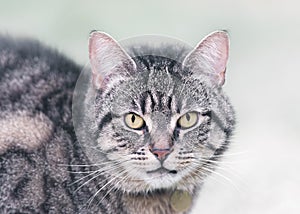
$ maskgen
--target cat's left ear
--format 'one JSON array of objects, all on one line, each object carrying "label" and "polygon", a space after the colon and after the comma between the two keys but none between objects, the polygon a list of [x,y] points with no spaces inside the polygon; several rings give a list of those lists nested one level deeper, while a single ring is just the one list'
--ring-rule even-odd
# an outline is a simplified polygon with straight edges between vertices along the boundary
[{"label": "cat's left ear", "polygon": [[93,31],[90,35],[89,42],[89,55],[92,72],[92,80],[93,84],[96,89],[107,89],[110,85],[117,84],[120,80],[124,79],[129,75],[136,70],[136,65],[132,58],[128,55],[122,47],[112,37],[105,33],[97,31]]},{"label": "cat's left ear", "polygon": [[227,31],[217,31],[210,34],[201,41],[186,57],[183,62],[183,66],[189,68],[193,75],[199,76],[199,77],[207,79],[215,86],[219,87],[223,85],[225,81],[226,64],[227,64],[229,48],[229,39]]}]

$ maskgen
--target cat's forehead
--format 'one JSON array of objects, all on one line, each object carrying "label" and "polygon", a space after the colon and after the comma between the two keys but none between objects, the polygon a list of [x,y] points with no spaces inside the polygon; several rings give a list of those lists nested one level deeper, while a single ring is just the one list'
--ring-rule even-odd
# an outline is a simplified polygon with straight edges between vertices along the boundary
[{"label": "cat's forehead", "polygon": [[207,106],[207,95],[206,88],[200,80],[189,78],[184,79],[180,76],[176,75],[172,67],[164,66],[166,67],[157,67],[147,70],[142,71],[134,76],[129,80],[124,82],[116,87],[116,90],[114,102],[114,110],[121,114],[130,111],[138,112],[143,114],[148,113],[161,112],[167,115],[171,115],[180,113],[183,111],[193,110]]}]

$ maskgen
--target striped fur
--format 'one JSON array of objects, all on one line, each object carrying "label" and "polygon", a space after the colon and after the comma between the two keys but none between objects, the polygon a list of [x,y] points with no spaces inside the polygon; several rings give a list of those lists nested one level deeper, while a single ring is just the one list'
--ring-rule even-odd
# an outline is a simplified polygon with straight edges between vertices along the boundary
[{"label": "striped fur", "polygon": [[[81,68],[57,52],[31,40],[15,40],[10,38],[0,37],[0,203],[0,213],[106,213],[110,214],[121,213],[144,213],[149,214],[160,213],[173,214],[186,213],[174,211],[170,204],[170,197],[175,190],[187,191],[195,199],[203,181],[210,172],[204,168],[214,169],[210,161],[217,161],[228,145],[234,126],[234,114],[232,106],[220,87],[216,87],[212,81],[206,81],[207,75],[202,79],[190,64],[186,67],[182,63],[190,50],[183,47],[176,48],[169,46],[161,47],[158,55],[144,55],[151,52],[158,53],[149,47],[126,49],[128,55],[122,55],[121,60],[131,56],[130,63],[121,63],[109,70],[112,62],[102,67],[106,69],[105,76],[97,77],[97,66],[92,66],[93,72],[90,78],[96,80],[80,91],[79,102],[74,104],[73,109],[80,109],[79,122],[78,127],[74,127],[72,121],[72,96]],[[150,150],[150,144],[169,142],[172,147],[172,151],[163,162],[159,161]],[[141,130],[132,130],[125,125],[123,116],[132,111],[145,119],[145,127]],[[178,128],[178,118],[189,111],[197,112],[199,116],[196,126],[188,130]],[[116,42],[109,40],[115,49],[107,48],[102,50],[113,50],[117,53],[123,54]],[[168,170],[161,172],[155,172],[162,164]],[[172,52],[173,59],[163,56],[166,52]]]}]

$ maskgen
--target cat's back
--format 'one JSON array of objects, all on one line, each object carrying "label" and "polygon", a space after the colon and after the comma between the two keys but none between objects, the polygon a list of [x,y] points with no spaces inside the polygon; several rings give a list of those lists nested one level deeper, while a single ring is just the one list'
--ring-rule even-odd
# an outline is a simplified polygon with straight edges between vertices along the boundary
[{"label": "cat's back", "polygon": [[72,131],[71,118],[72,94],[78,76],[80,72],[80,67],[53,49],[44,46],[35,40],[20,38],[15,38],[0,35],[0,132],[0,152],[4,150],[22,140],[26,144],[18,143],[19,146],[34,147],[42,140],[52,133],[52,127],[64,127]]},{"label": "cat's back", "polygon": [[[16,39],[0,35],[0,187],[0,213],[49,213],[49,207],[56,207],[66,213],[74,213],[74,209],[65,186],[69,178],[66,169],[62,169],[58,164],[68,164],[68,160],[72,158],[72,151],[75,138],[71,118],[72,96],[76,81],[81,69],[80,67],[53,49],[48,48],[33,40],[23,39]],[[58,213],[57,209],[52,212]]]},{"label": "cat's back", "polygon": [[55,50],[46,47],[40,44],[38,41],[20,38],[16,39],[11,37],[0,35],[0,101],[0,111],[15,111],[26,110],[33,111],[35,110],[46,111],[51,101],[46,98],[57,96],[63,92],[72,92],[78,76],[80,72],[80,68],[70,60],[60,54]]}]

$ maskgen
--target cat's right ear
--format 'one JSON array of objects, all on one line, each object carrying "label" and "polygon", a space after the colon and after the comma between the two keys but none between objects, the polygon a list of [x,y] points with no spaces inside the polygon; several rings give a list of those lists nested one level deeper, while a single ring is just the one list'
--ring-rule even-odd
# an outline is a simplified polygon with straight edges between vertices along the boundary
[{"label": "cat's right ear", "polygon": [[229,48],[229,39],[227,31],[217,31],[210,34],[203,39],[186,57],[183,62],[183,67],[189,67],[195,77],[200,77],[210,82],[215,86],[220,87],[224,84],[225,80],[226,64],[227,64]]},{"label": "cat's right ear", "polygon": [[136,64],[131,58],[123,49],[112,37],[107,34],[103,32],[95,31],[90,32],[89,45],[89,58],[92,71],[92,78],[93,84],[96,89],[103,89],[107,87],[111,84],[115,83],[125,78],[129,75],[136,70]]}]

